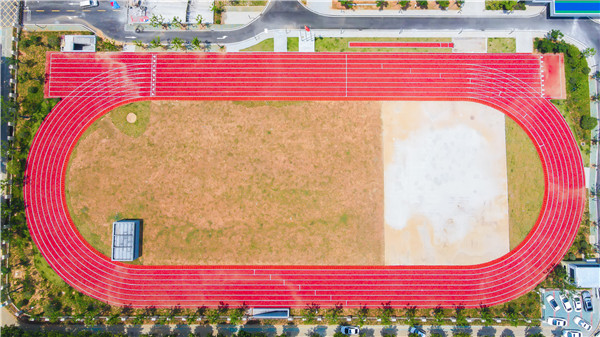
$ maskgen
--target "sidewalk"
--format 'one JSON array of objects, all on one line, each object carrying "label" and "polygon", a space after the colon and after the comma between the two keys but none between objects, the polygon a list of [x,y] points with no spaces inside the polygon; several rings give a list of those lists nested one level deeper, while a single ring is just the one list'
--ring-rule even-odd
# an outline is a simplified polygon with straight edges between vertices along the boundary
[{"label": "sidewalk", "polygon": [[548,9],[545,4],[539,5],[534,5],[528,4],[526,10],[509,12],[498,10],[485,10],[485,2],[482,0],[465,0],[463,7],[459,10],[396,10],[346,9],[342,10],[332,9],[332,0],[307,0],[305,7],[310,10],[318,14],[326,16],[392,16],[415,17],[491,17],[497,18],[500,17],[531,17],[536,16]]}]

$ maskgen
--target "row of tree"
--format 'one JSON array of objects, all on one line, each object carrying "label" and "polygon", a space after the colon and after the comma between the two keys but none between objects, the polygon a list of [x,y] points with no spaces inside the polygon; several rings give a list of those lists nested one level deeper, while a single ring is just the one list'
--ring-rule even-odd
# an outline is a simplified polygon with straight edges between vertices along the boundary
[{"label": "row of tree", "polygon": [[[390,5],[388,4],[395,2],[399,5],[404,9],[408,9],[411,3],[411,0],[390,1],[388,0],[375,0],[375,5],[381,10]],[[344,7],[348,9],[353,9],[357,4],[352,0],[338,0],[339,3]],[[435,3],[442,9],[447,9],[450,5],[451,2],[447,0],[436,0]],[[416,6],[422,9],[427,9],[429,6],[429,1],[422,0],[415,1]],[[460,7],[464,4],[464,0],[458,0],[454,2]]]}]

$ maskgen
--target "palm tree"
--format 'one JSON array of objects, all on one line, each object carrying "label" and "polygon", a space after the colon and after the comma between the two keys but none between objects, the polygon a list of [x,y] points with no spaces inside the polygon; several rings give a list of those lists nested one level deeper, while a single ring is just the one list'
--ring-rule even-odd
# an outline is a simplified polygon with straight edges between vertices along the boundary
[{"label": "palm tree", "polygon": [[201,14],[198,14],[195,19],[196,21],[196,25],[199,27],[204,26],[203,22],[203,18]]},{"label": "palm tree", "polygon": [[176,37],[171,40],[171,43],[175,49],[184,50],[185,48],[184,41],[181,39],[177,37]]},{"label": "palm tree", "polygon": [[180,19],[176,16],[174,16],[171,22],[171,26],[177,28],[182,28],[182,23]]},{"label": "palm tree", "polygon": [[140,40],[135,40],[134,43],[137,47],[144,49],[146,48],[146,45]]},{"label": "palm tree", "polygon": [[158,36],[150,42],[150,46],[154,47],[152,48],[157,48],[162,47],[161,41],[159,36]]},{"label": "palm tree", "polygon": [[196,37],[194,37],[191,42],[192,47],[195,49],[200,50],[202,46],[200,40]]},{"label": "palm tree", "polygon": [[376,6],[381,10],[388,5],[387,0],[376,0]]}]

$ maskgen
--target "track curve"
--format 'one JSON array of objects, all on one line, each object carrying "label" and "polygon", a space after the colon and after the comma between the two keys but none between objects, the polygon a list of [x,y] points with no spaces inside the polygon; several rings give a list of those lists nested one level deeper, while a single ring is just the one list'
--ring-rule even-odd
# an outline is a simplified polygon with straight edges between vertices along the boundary
[{"label": "track curve", "polygon": [[[504,303],[529,291],[542,281],[566,252],[574,239],[584,210],[585,190],[582,159],[573,135],[559,112],[543,95],[539,54],[462,54],[328,53],[310,54],[288,53],[243,53],[231,54],[179,53],[48,53],[46,96],[63,98],[44,121],[34,138],[28,158],[24,193],[28,226],[34,241],[50,265],[66,282],[85,294],[113,305],[140,307],[180,307],[216,306],[222,301],[232,305],[301,307],[311,302],[326,306],[340,303],[348,307],[377,306],[386,301],[395,306],[413,305],[418,307],[457,306],[474,307]],[[110,109],[129,102],[148,99],[165,100],[181,99],[194,100],[463,100],[486,104],[507,114],[525,129],[538,150],[544,169],[546,187],[543,206],[536,225],[526,239],[515,249],[498,259],[479,265],[461,266],[135,266],[111,261],[91,247],[80,235],[69,216],[64,189],[66,171],[71,151],[86,128]]]}]

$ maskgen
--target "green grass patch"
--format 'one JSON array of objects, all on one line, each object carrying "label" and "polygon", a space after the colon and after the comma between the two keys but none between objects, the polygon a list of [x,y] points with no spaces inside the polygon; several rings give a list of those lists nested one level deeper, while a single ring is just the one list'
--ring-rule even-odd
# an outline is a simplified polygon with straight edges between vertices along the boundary
[{"label": "green grass patch", "polygon": [[503,0],[486,0],[485,3],[486,10],[502,10],[506,11],[521,10],[526,10],[525,1]]},{"label": "green grass patch", "polygon": [[41,254],[37,248],[34,248],[34,253],[33,258],[34,264],[36,269],[44,279],[48,281],[54,285],[58,287],[63,288],[67,286],[67,283],[63,281],[63,279],[53,270],[45,259]]},{"label": "green grass patch", "polygon": [[[583,162],[586,167],[590,165],[590,159],[591,145],[590,141],[583,140],[582,142],[576,134],[581,128],[578,118],[573,114],[568,112],[567,100],[561,100],[555,99],[551,101],[557,108],[561,113],[568,125],[575,135],[580,150],[582,154],[582,158]],[[586,133],[583,129],[581,133],[584,137]]]},{"label": "green grass patch", "polygon": [[[115,127],[125,134],[132,137],[136,138],[144,133],[150,120],[150,101],[142,101],[124,105],[112,110],[108,115]],[[136,115],[136,121],[133,123],[129,123],[126,118],[129,113],[132,113]]]},{"label": "green grass patch", "polygon": [[287,50],[291,52],[295,52],[299,51],[299,38],[289,37],[287,39]]},{"label": "green grass patch", "polygon": [[315,51],[318,52],[425,52],[448,53],[452,52],[452,48],[348,48],[348,42],[452,42],[452,38],[336,38],[319,37],[315,39]]},{"label": "green grass patch", "polygon": [[487,38],[487,53],[516,53],[516,38]]},{"label": "green grass patch", "polygon": [[509,241],[511,250],[518,246],[528,234],[535,224],[542,206],[544,193],[544,179],[542,163],[534,145],[524,130],[514,121],[505,116],[506,151],[509,213]]},{"label": "green grass patch", "polygon": [[268,39],[264,40],[253,46],[240,50],[243,51],[256,51],[269,52],[267,51],[273,52],[274,50],[274,41],[273,37]]}]

